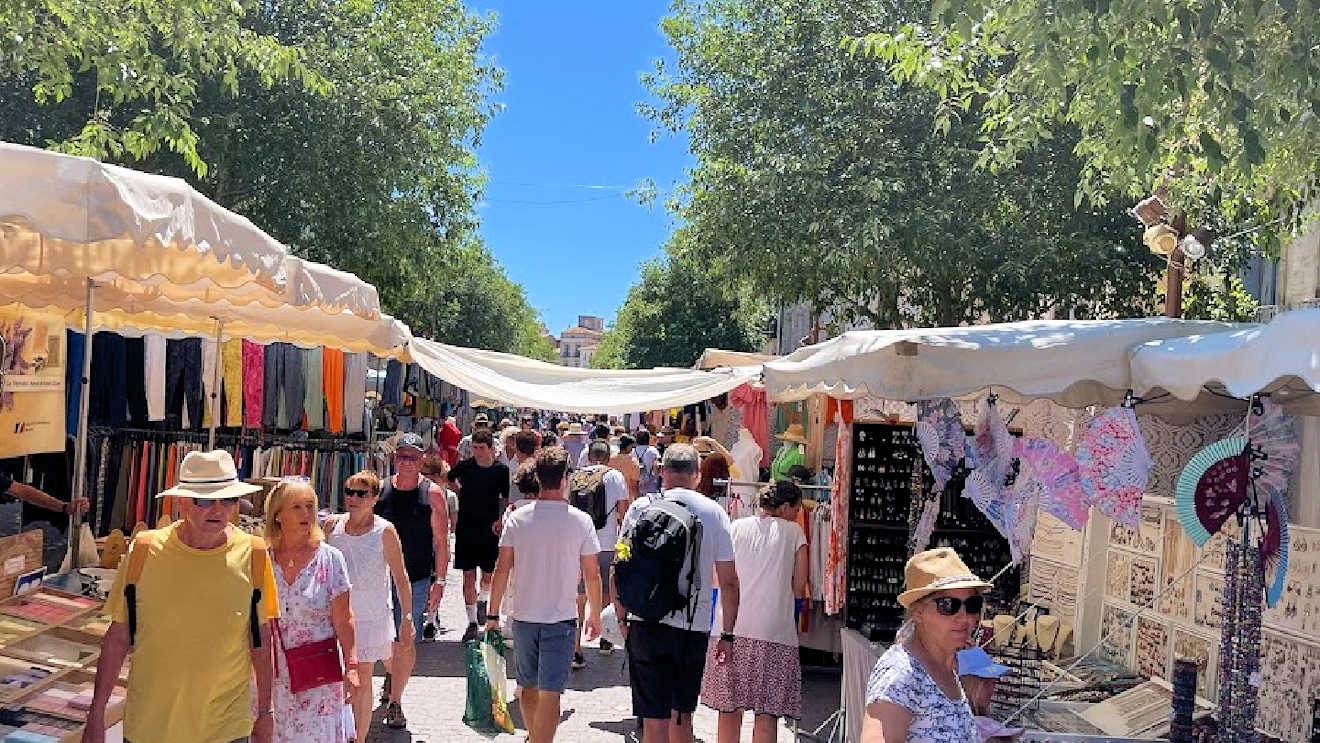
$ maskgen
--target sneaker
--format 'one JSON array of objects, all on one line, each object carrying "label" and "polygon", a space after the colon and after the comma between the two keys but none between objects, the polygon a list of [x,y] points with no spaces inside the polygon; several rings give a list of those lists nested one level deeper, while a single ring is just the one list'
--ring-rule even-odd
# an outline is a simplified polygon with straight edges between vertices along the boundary
[{"label": "sneaker", "polygon": [[484,625],[487,620],[487,601],[478,601],[476,606],[477,610],[477,620],[479,624]]},{"label": "sneaker", "polygon": [[379,699],[379,703],[382,705],[388,705],[391,691],[391,676],[387,672],[384,677],[384,681]]},{"label": "sneaker", "polygon": [[585,668],[586,662],[584,655],[580,652],[574,652],[571,668],[575,670]]},{"label": "sneaker", "polygon": [[402,729],[407,727],[407,720],[403,713],[399,703],[391,703],[387,709],[384,718],[384,724],[388,727],[394,729]]},{"label": "sneaker", "polygon": [[615,647],[609,640],[602,638],[599,643],[599,653],[606,656],[612,655],[615,650]]},{"label": "sneaker", "polygon": [[475,623],[469,623],[465,632],[462,638],[462,642],[465,643],[475,641],[479,633],[478,625]]},{"label": "sneaker", "polygon": [[438,629],[434,621],[428,619],[423,626],[423,640],[430,641],[434,640],[438,632]]}]

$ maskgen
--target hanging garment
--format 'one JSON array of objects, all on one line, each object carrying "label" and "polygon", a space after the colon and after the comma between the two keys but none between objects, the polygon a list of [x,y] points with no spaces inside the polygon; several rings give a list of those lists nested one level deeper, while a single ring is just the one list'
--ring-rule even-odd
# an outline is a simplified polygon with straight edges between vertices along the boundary
[{"label": "hanging garment", "polygon": [[[302,406],[308,430],[325,430],[325,406],[323,372],[323,352],[321,347],[302,350],[303,362],[303,388],[304,394]],[[290,427],[298,427],[298,417],[291,416]]]},{"label": "hanging garment", "polygon": [[359,433],[363,431],[363,422],[367,372],[369,356],[365,353],[344,354],[343,402],[346,433]]},{"label": "hanging garment", "polygon": [[754,389],[745,383],[729,393],[729,402],[743,410],[743,426],[749,430],[762,451],[761,467],[768,466],[771,461],[771,453],[768,422],[768,404],[765,389]]},{"label": "hanging garment", "polygon": [[126,387],[125,380],[126,350],[123,337],[109,332],[98,332],[93,335],[92,352],[92,372],[89,379],[90,386],[89,403],[89,421],[94,424],[120,427],[127,423]]},{"label": "hanging garment", "polygon": [[237,338],[223,342],[221,349],[222,377],[222,417],[223,425],[230,427],[241,427],[243,423],[243,388],[244,384],[243,363],[243,342]]},{"label": "hanging garment", "polygon": [[326,347],[322,352],[322,381],[326,415],[325,428],[332,433],[341,433],[344,429],[344,396],[345,356],[343,352],[337,349]]},{"label": "hanging garment", "polygon": [[404,367],[402,363],[391,358],[387,364],[385,378],[381,394],[381,404],[386,405],[402,406],[403,401],[402,397],[403,387]]},{"label": "hanging garment", "polygon": [[201,338],[167,339],[166,346],[166,418],[180,421],[178,428],[184,428],[181,416],[185,415],[189,427],[200,431],[203,417],[202,412],[203,391],[201,381],[203,359]]},{"label": "hanging garment", "polygon": [[134,426],[145,426],[149,421],[146,390],[145,369],[145,339],[140,337],[127,337],[125,341],[126,358],[125,371],[126,399],[129,423]]},{"label": "hanging garment", "polygon": [[244,427],[261,429],[263,422],[264,406],[266,402],[264,382],[265,366],[265,346],[245,340],[242,342],[243,423]]},{"label": "hanging garment", "polygon": [[202,363],[203,411],[202,422],[205,427],[211,425],[212,407],[217,402],[220,391],[215,382],[215,376],[219,347],[215,337],[202,338]]},{"label": "hanging garment", "polygon": [[163,336],[155,334],[144,335],[144,372],[147,400],[148,420],[155,422],[165,420],[166,404],[165,384],[166,374],[166,357],[167,341]]},{"label": "hanging garment", "polygon": [[84,334],[66,328],[67,363],[66,368],[66,433],[70,436],[76,436],[78,432],[82,386],[82,376],[85,357]]},{"label": "hanging garment", "polygon": [[835,452],[835,475],[832,485],[830,504],[830,533],[828,559],[825,569],[825,583],[824,597],[826,613],[830,615],[839,614],[846,602],[847,529],[851,491],[850,475],[852,467],[852,425],[836,417],[839,426]]},{"label": "hanging garment", "polygon": [[280,417],[285,358],[282,343],[274,343],[265,347],[263,367],[263,385],[264,389],[263,410],[261,416],[261,427],[271,429],[277,427]]}]

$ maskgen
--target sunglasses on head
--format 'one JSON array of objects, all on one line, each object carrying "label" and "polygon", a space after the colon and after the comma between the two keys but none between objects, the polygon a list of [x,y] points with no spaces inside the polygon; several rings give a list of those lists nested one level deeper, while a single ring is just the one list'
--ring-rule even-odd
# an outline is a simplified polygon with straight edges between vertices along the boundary
[{"label": "sunglasses on head", "polygon": [[370,491],[367,489],[346,488],[344,490],[345,495],[349,497],[355,497],[364,498],[370,496]]},{"label": "sunglasses on head", "polygon": [[954,616],[963,608],[967,614],[980,615],[984,606],[984,597],[980,595],[974,595],[966,599],[949,596],[941,596],[933,598],[932,602],[940,615],[947,616]]}]

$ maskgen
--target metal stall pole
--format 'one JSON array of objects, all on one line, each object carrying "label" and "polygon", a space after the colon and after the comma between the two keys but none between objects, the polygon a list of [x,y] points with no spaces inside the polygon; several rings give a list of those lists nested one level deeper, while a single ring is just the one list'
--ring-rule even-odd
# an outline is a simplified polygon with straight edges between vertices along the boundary
[{"label": "metal stall pole", "polygon": [[[70,500],[75,503],[84,495],[86,484],[86,451],[88,435],[88,419],[90,388],[90,374],[92,363],[93,348],[92,339],[93,298],[95,283],[90,279],[86,279],[83,367],[81,371],[82,386],[79,403],[79,420],[75,451],[73,487]],[[71,510],[68,527],[66,562],[72,570],[82,566],[78,564],[82,514],[76,507]]]},{"label": "metal stall pole", "polygon": [[213,317],[216,323],[216,337],[215,360],[210,397],[210,421],[208,443],[208,450],[215,450],[216,430],[219,417],[219,403],[220,397],[219,390],[223,360],[221,345],[222,323],[218,318]]}]

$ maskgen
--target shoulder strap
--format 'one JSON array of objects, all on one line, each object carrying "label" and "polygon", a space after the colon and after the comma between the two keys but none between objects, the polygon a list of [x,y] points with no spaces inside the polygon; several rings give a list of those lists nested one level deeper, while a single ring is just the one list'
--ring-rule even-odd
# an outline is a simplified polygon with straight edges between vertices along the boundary
[{"label": "shoulder strap", "polygon": [[136,596],[136,584],[140,578],[155,535],[154,530],[144,530],[133,536],[133,548],[129,554],[124,593],[127,612],[130,646],[134,645],[137,625]]},{"label": "shoulder strap", "polygon": [[262,595],[262,587],[265,583],[264,578],[269,569],[269,557],[265,541],[262,537],[251,536],[250,579],[253,586],[250,610],[250,627],[252,648],[261,648],[260,623],[258,618]]}]

